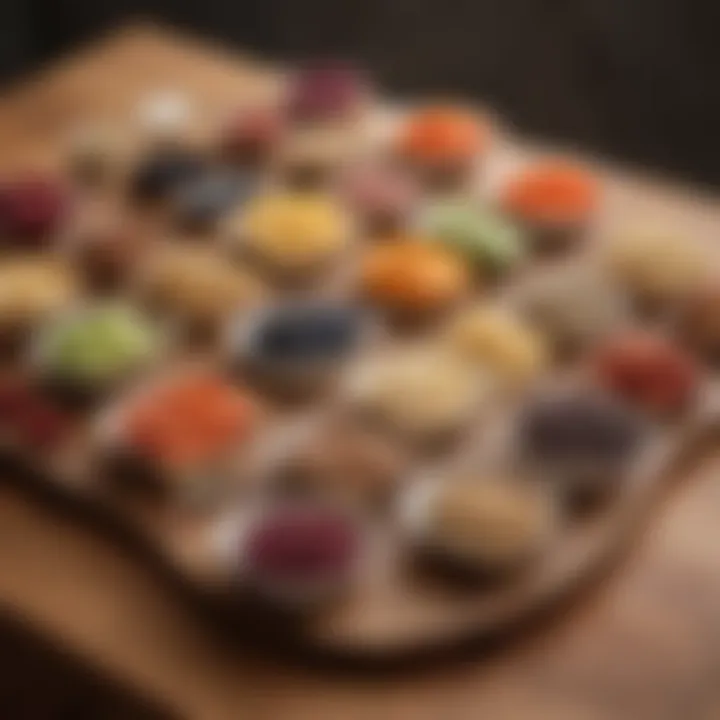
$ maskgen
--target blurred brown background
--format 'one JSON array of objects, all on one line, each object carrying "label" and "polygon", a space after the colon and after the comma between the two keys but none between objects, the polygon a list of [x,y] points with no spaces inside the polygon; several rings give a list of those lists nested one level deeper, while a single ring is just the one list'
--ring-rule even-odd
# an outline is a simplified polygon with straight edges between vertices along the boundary
[{"label": "blurred brown background", "polygon": [[0,607],[0,717],[13,720],[174,720],[173,716],[140,695],[136,689],[125,687],[115,679],[111,682],[102,674],[93,669],[87,660],[73,655],[39,633],[19,617],[16,610]]},{"label": "blurred brown background", "polygon": [[292,58],[309,54],[338,54],[366,61],[392,92],[456,92],[487,100],[525,132],[569,140],[601,153],[670,170],[707,182],[720,183],[720,155],[716,129],[720,124],[720,92],[714,76],[720,65],[720,47],[716,39],[720,8],[713,0],[384,0],[64,0],[4,0],[0,5],[0,69],[8,79],[131,16],[148,16],[278,58]]}]

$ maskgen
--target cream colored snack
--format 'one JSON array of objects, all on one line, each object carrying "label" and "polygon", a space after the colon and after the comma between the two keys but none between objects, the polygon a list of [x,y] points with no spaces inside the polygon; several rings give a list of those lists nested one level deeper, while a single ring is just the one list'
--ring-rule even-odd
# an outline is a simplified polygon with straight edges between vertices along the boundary
[{"label": "cream colored snack", "polygon": [[467,480],[463,479],[443,484],[432,500],[426,518],[425,532],[428,543],[452,559],[483,569],[507,569],[521,564],[539,553],[552,530],[554,518],[553,507],[548,497],[537,487],[503,479]]},{"label": "cream colored snack", "polygon": [[535,327],[545,334],[555,347],[564,350],[581,350],[619,328],[628,320],[628,308],[624,296],[607,277],[593,267],[569,263],[532,279],[520,292],[516,300],[518,311]]},{"label": "cream colored snack", "polygon": [[43,319],[49,314],[58,310],[75,298],[77,289],[74,277],[67,266],[58,261],[50,259],[22,258],[12,258],[0,261],[0,324],[32,324]]},{"label": "cream colored snack", "polygon": [[640,300],[663,304],[680,302],[706,277],[708,269],[708,256],[697,241],[661,230],[634,230],[618,236],[608,244],[605,260],[609,270],[618,281]]},{"label": "cream colored snack", "polygon": [[455,355],[432,348],[415,348],[404,350],[369,362],[360,368],[353,380],[353,396],[359,406],[367,410],[403,433],[417,437],[441,435],[459,428],[469,419],[480,403],[489,393],[487,382],[472,368]]},{"label": "cream colored snack", "polygon": [[549,362],[549,352],[543,337],[520,318],[507,309],[482,304],[460,313],[450,325],[447,334],[447,339],[451,348],[467,360],[488,370],[504,384],[513,387],[523,387],[543,372]]},{"label": "cream colored snack", "polygon": [[262,284],[250,273],[234,264],[212,249],[194,246],[173,246],[164,249],[152,258],[141,279],[142,292],[151,303],[170,313],[191,321],[217,321],[253,304],[262,296]]}]

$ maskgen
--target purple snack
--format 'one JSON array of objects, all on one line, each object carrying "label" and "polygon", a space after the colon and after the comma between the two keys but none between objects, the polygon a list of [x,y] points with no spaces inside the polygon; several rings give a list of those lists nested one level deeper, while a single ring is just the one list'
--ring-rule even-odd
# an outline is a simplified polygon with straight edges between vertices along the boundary
[{"label": "purple snack", "polygon": [[348,579],[359,551],[359,535],[356,527],[346,515],[325,507],[302,506],[285,506],[268,510],[251,527],[244,541],[243,556],[251,586],[263,593],[282,598],[306,599],[335,589]]},{"label": "purple snack", "polygon": [[539,461],[560,462],[616,463],[627,459],[636,448],[641,437],[642,424],[634,414],[612,399],[592,394],[578,394],[545,398],[528,408],[522,419],[520,431],[525,448]]},{"label": "purple snack", "polygon": [[521,451],[534,469],[539,469],[572,502],[581,505],[609,496],[623,481],[646,436],[647,427],[643,419],[623,404],[610,397],[589,391],[552,395],[538,399],[525,410],[518,428]]},{"label": "purple snack", "polygon": [[316,63],[303,67],[292,79],[288,92],[286,110],[291,119],[302,122],[311,121],[334,120],[354,115],[358,110],[366,93],[366,82],[360,73],[349,65],[336,62],[330,63]]}]

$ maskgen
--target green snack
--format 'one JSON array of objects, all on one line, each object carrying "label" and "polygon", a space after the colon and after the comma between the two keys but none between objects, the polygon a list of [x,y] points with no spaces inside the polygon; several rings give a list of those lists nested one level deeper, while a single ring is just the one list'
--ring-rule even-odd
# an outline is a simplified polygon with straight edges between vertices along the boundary
[{"label": "green snack", "polygon": [[109,382],[136,368],[153,357],[158,348],[157,336],[137,312],[127,307],[111,305],[86,310],[53,328],[43,353],[42,361],[52,374],[59,377],[90,384]]},{"label": "green snack", "polygon": [[492,272],[503,272],[517,263],[523,256],[525,249],[521,232],[513,223],[498,213],[487,208],[479,207],[469,202],[457,200],[443,202],[429,207],[421,217],[420,222],[423,230],[428,237],[442,242],[449,247],[460,252],[469,260],[481,269]]}]

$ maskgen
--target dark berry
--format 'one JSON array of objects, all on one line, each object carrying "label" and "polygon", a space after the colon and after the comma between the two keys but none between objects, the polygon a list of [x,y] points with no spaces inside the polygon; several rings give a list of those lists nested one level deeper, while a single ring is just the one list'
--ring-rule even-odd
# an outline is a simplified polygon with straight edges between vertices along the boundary
[{"label": "dark berry", "polygon": [[282,308],[267,318],[260,330],[258,351],[268,358],[288,360],[301,360],[322,359],[344,354],[349,351],[355,342],[358,332],[358,319],[353,311],[346,307],[310,307]]},{"label": "dark berry", "polygon": [[178,150],[165,150],[142,159],[131,179],[131,193],[136,199],[151,201],[168,198],[184,184],[197,177],[202,173],[204,166],[202,159],[193,154]]}]

